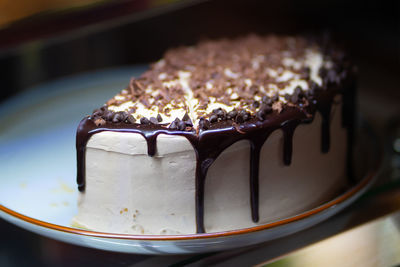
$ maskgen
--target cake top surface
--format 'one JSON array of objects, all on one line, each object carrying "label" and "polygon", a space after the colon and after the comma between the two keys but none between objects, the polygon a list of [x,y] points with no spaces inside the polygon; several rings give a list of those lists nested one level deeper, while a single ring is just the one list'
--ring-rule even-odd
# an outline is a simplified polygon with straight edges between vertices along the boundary
[{"label": "cake top surface", "polygon": [[184,130],[188,127],[207,129],[209,124],[223,120],[231,120],[236,123],[241,123],[251,118],[265,119],[268,114],[279,113],[286,106],[306,107],[315,90],[326,88],[328,83],[339,83],[345,76],[340,60],[344,55],[324,52],[322,47],[315,42],[302,37],[287,37],[251,35],[233,40],[224,39],[215,41],[204,41],[196,46],[175,48],[167,51],[163,58],[150,66],[149,70],[137,78],[132,78],[127,88],[108,101],[104,107],[94,111],[95,124],[102,125],[105,121],[147,124],[160,124],[175,130]]}]

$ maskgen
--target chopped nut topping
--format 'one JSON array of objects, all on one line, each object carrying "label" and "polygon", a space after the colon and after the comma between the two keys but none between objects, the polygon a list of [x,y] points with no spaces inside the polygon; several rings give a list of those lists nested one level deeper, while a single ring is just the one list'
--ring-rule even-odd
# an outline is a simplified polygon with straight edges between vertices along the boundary
[{"label": "chopped nut topping", "polygon": [[151,65],[150,69],[138,78],[132,78],[127,88],[107,102],[107,107],[93,111],[92,117],[101,125],[106,122],[134,124],[137,118],[143,125],[158,124],[167,125],[170,130],[192,130],[192,127],[197,127],[201,130],[206,130],[216,123],[227,121],[241,124],[251,119],[264,120],[273,113],[280,113],[286,106],[304,108],[308,106],[316,91],[325,89],[327,84],[340,83],[346,76],[346,70],[343,66],[343,55],[335,51],[325,55],[317,42],[301,37],[280,37],[272,35],[264,37],[252,35],[233,40],[205,41],[194,47],[181,47],[167,51],[163,59]]}]

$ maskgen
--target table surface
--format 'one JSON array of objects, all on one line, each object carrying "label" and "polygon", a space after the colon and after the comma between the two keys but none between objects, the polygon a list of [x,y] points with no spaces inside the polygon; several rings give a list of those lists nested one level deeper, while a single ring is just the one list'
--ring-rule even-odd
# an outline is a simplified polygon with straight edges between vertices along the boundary
[{"label": "table surface", "polygon": [[[271,266],[308,266],[312,263],[318,266],[393,266],[400,263],[400,240],[400,153],[396,153],[394,148],[396,132],[400,134],[400,128],[396,129],[393,120],[398,118],[398,105],[396,99],[388,97],[379,97],[374,90],[362,90],[359,95],[361,113],[371,122],[381,137],[386,147],[386,155],[383,165],[383,169],[375,186],[355,203],[330,219],[311,228],[283,238],[250,247],[229,251],[196,255],[152,256],[114,253],[76,246],[49,239],[24,230],[4,221],[0,220],[0,266],[85,266],[89,265],[104,266],[165,266],[172,265],[207,266],[211,265],[224,266],[246,266],[250,265]],[[385,110],[381,110],[378,106],[385,106]]]}]

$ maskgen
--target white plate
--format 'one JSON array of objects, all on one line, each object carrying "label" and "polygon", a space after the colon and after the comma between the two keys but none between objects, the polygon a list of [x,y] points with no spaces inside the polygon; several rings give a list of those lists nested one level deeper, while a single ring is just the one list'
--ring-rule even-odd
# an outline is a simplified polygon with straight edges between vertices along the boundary
[{"label": "white plate", "polygon": [[357,162],[364,167],[359,175],[360,181],[337,198],[314,209],[287,219],[251,228],[219,233],[172,236],[151,236],[102,233],[77,229],[70,226],[71,219],[77,212],[77,188],[75,178],[76,167],[75,150],[75,133],[76,127],[83,115],[87,114],[118,92],[124,87],[131,76],[143,72],[143,67],[129,69],[121,69],[98,72],[56,81],[33,89],[8,101],[0,107],[0,118],[2,125],[0,132],[0,217],[27,230],[55,239],[73,244],[117,252],[155,254],[201,253],[247,246],[288,235],[316,224],[342,210],[362,194],[372,182],[377,172],[377,159],[368,156],[375,156],[377,147],[369,136],[365,136],[368,146],[361,146],[362,152],[355,154],[369,157],[357,158]]}]

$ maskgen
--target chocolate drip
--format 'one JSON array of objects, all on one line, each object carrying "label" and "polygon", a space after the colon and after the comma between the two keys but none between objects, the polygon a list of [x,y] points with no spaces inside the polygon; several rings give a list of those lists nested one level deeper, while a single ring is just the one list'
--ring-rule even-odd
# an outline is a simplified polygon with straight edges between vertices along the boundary
[{"label": "chocolate drip", "polygon": [[[250,177],[249,181],[252,219],[255,223],[259,221],[259,175],[260,153],[262,146],[273,131],[281,128],[284,137],[283,158],[284,165],[290,165],[292,157],[294,131],[299,124],[312,122],[316,111],[320,112],[322,116],[322,138],[321,151],[326,153],[329,149],[329,131],[331,106],[335,95],[343,92],[336,89],[322,90],[315,95],[315,100],[307,107],[303,108],[287,106],[279,114],[273,113],[262,122],[254,118],[238,126],[234,121],[226,121],[214,124],[208,130],[199,132],[171,130],[160,124],[156,125],[131,124],[123,122],[116,123],[108,122],[98,128],[89,116],[82,120],[78,128],[76,141],[77,155],[77,181],[79,191],[85,191],[85,157],[87,140],[94,134],[103,131],[110,131],[136,133],[140,134],[147,140],[148,156],[154,156],[157,150],[156,143],[158,134],[178,135],[187,138],[195,150],[196,156],[196,175],[195,180],[196,192],[195,196],[197,233],[204,233],[204,192],[207,173],[209,168],[221,153],[228,147],[241,140],[250,140]],[[345,91],[343,103],[343,125],[348,129],[348,160],[350,169],[352,130],[353,120],[352,118],[354,95]]]},{"label": "chocolate drip", "polygon": [[291,163],[293,148],[293,138],[294,132],[296,128],[300,123],[302,121],[298,120],[293,120],[285,122],[282,126],[283,134],[284,141],[283,148],[283,161],[285,165],[289,166]]},{"label": "chocolate drip", "polygon": [[148,155],[152,157],[156,154],[157,147],[156,146],[157,137],[160,132],[149,132],[151,133],[147,133],[144,135],[146,139],[147,143],[147,147]]},{"label": "chocolate drip", "polygon": [[204,196],[205,180],[208,169],[211,165],[212,164],[212,160],[204,160],[202,161],[198,159],[197,161],[196,168],[196,181],[195,179],[196,187],[196,193],[195,197],[196,209],[196,223],[197,233],[205,233],[204,222]]},{"label": "chocolate drip", "polygon": [[204,220],[204,192],[206,177],[209,168],[221,153],[228,147],[240,140],[244,139],[244,134],[238,132],[234,126],[201,132],[197,138],[198,141],[196,143],[196,136],[191,136],[191,142],[195,150],[197,159],[196,166],[196,216],[196,221],[197,233],[205,233]]},{"label": "chocolate drip", "polygon": [[250,142],[251,153],[250,154],[250,195],[251,211],[252,221],[256,224],[259,220],[259,171],[260,157],[260,153],[262,146],[262,144],[258,144],[254,142]]},{"label": "chocolate drip", "polygon": [[89,138],[90,137],[86,121],[87,121],[87,117],[81,121],[81,122],[78,127],[77,132],[76,140],[77,162],[77,178],[78,190],[82,192],[83,191],[85,190],[85,179],[86,151],[86,145]]}]

